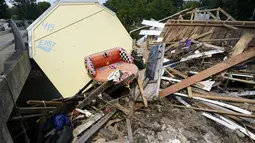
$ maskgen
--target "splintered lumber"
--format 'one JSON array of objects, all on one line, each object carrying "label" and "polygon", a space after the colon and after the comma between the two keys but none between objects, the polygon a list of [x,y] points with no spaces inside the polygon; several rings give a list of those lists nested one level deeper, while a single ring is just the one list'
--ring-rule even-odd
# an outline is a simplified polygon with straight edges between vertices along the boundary
[{"label": "splintered lumber", "polygon": [[188,95],[189,97],[193,97],[192,89],[191,86],[188,86],[187,89]]},{"label": "splintered lumber", "polygon": [[255,82],[254,81],[250,81],[241,79],[235,78],[224,76],[224,79],[226,79],[239,82],[250,84],[255,84]]},{"label": "splintered lumber", "polygon": [[[206,32],[200,35],[189,38],[192,40],[196,40],[208,35],[213,33],[213,31],[210,31]],[[173,47],[175,47],[179,45],[179,41],[177,42],[176,42],[168,47],[167,47],[165,51],[167,52],[169,50]]]},{"label": "splintered lumber", "polygon": [[37,100],[29,100],[28,99],[27,104],[32,105],[38,104],[41,105],[45,106],[48,105],[46,106],[51,105],[62,105],[63,103],[64,102],[55,101],[51,101]]},{"label": "splintered lumber", "polygon": [[254,105],[255,101],[255,100],[248,99],[242,98],[229,97],[219,96],[209,95],[205,95],[197,93],[194,92],[193,95],[193,97],[199,97],[207,99],[212,99],[226,101],[236,102],[247,103],[253,103]]},{"label": "splintered lumber", "polygon": [[198,40],[201,42],[212,42],[225,41],[232,41],[241,39],[239,38],[226,38],[224,39],[208,39]]},{"label": "splintered lumber", "polygon": [[195,110],[208,112],[213,113],[223,114],[228,115],[238,116],[242,117],[255,118],[255,115],[240,114],[240,113],[227,112],[218,110],[205,109],[201,108],[191,107],[183,106],[171,104],[171,106],[180,108],[191,109]]},{"label": "splintered lumber", "polygon": [[86,122],[80,125],[73,130],[73,136],[75,137],[82,133],[83,132],[96,122],[104,116],[104,113],[100,112],[98,113],[97,113],[90,118],[89,119],[88,118]]},{"label": "splintered lumber", "polygon": [[145,107],[148,107],[148,103],[144,93],[143,85],[142,81],[138,78],[137,79],[138,87],[139,87],[141,94],[140,94],[143,100]]},{"label": "splintered lumber", "polygon": [[[135,87],[131,87],[133,88],[130,90],[131,96],[129,96],[129,111],[131,115],[134,115],[134,108],[135,100],[134,102],[135,94],[135,88],[137,86],[133,86]],[[128,118],[126,118],[126,122],[128,135],[129,142],[132,143],[134,142],[133,137],[132,125],[131,127],[132,123],[131,120]],[[133,85],[135,85],[134,83]]]},{"label": "splintered lumber", "polygon": [[236,30],[238,30],[238,28],[224,23],[223,26],[224,26],[231,29]]},{"label": "splintered lumber", "polygon": [[76,143],[84,143],[95,133],[111,118],[116,112],[117,111],[113,109],[112,108],[110,112],[109,112],[101,119],[95,124],[90,128],[78,139]]},{"label": "splintered lumber", "polygon": [[57,107],[19,107],[16,109],[18,109],[20,113],[27,113],[25,114],[30,113],[40,112],[47,111],[51,111],[55,109]]},{"label": "splintered lumber", "polygon": [[254,35],[255,34],[249,33],[245,33],[236,44],[233,48],[234,50],[232,54],[232,56],[234,56],[242,53],[244,50],[248,45],[252,39]]},{"label": "splintered lumber", "polygon": [[[212,104],[227,108],[241,113],[250,115],[253,113],[251,112],[238,107],[222,102],[217,101],[203,98],[199,97],[193,97],[193,99],[196,99],[202,101],[206,103],[212,103]],[[174,93],[174,94],[179,96],[188,97],[188,95],[180,93]]]},{"label": "splintered lumber", "polygon": [[113,85],[113,81],[111,80],[112,81],[107,81],[105,82],[96,89],[93,91],[92,92],[92,93],[87,96],[89,97],[86,97],[78,106],[77,104],[77,108],[83,109],[81,108],[83,108],[87,105],[88,105],[90,101],[98,95],[103,92],[108,88]]},{"label": "splintered lumber", "polygon": [[[118,103],[113,103],[105,102],[107,103],[119,110],[125,114],[126,116],[131,117],[137,121],[150,128],[153,129],[153,127],[149,124],[143,121],[135,116],[131,114],[130,110],[127,109],[121,105],[117,102]],[[112,99],[112,97],[105,93],[103,93],[103,96],[107,98],[108,99]],[[104,102],[106,101],[102,100],[100,100]]]},{"label": "splintered lumber", "polygon": [[[139,88],[138,85],[135,89],[135,101],[136,101],[140,94],[140,90],[137,89]],[[143,83],[142,88],[143,86],[143,89],[149,84],[150,80],[149,78],[146,78]]]},{"label": "splintered lumber", "polygon": [[164,97],[176,92],[182,89],[192,85],[202,80],[211,76],[227,69],[233,66],[249,59],[255,56],[255,48],[253,48],[249,50],[238,55],[232,57],[226,60],[199,73],[186,79],[167,88],[159,92],[160,97]]},{"label": "splintered lumber", "polygon": [[[175,69],[170,67],[166,67],[167,69],[176,74],[180,76],[185,79],[188,78],[188,75],[184,74],[181,72]],[[197,86],[203,88],[204,88],[204,85],[200,83],[196,83]]]}]

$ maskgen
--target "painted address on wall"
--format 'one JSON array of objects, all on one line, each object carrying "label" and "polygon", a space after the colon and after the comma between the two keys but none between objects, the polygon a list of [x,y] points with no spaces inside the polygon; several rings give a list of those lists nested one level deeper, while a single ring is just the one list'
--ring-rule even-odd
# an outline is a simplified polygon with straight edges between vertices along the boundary
[{"label": "painted address on wall", "polygon": [[38,48],[46,52],[51,52],[53,48],[56,44],[55,42],[48,40],[40,40],[37,46],[37,48]]},{"label": "painted address on wall", "polygon": [[53,24],[51,24],[47,22],[42,22],[42,28],[43,26],[44,30],[49,31],[53,31],[55,27],[55,25]]}]

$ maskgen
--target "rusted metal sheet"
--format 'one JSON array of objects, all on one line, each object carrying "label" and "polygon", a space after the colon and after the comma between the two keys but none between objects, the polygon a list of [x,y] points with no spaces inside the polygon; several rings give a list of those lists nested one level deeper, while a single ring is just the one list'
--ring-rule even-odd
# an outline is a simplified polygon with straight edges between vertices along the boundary
[{"label": "rusted metal sheet", "polygon": [[169,95],[178,91],[189,86],[198,82],[213,75],[225,70],[233,66],[251,58],[255,56],[255,47],[254,47],[249,50],[243,53],[236,56],[231,57],[231,58],[220,63],[199,73],[193,76],[183,80],[182,82],[175,84],[159,92],[159,95],[162,97]]}]

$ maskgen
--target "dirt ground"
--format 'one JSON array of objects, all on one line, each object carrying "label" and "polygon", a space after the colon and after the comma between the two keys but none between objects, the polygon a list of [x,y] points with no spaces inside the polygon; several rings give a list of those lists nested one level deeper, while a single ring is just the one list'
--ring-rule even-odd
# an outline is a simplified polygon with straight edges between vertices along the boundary
[{"label": "dirt ground", "polygon": [[[205,118],[202,114],[193,110],[187,109],[183,109],[167,107],[162,106],[157,104],[150,105],[147,109],[141,109],[135,112],[136,116],[148,123],[154,127],[160,129],[157,131],[152,130],[154,129],[150,129],[140,126],[142,125],[135,121],[133,123],[133,134],[135,143],[235,143],[250,142],[249,138],[245,137],[241,134],[237,134],[236,131],[232,131],[210,120]],[[125,128],[125,122],[123,121],[120,126]],[[123,135],[128,135],[125,131]]]}]

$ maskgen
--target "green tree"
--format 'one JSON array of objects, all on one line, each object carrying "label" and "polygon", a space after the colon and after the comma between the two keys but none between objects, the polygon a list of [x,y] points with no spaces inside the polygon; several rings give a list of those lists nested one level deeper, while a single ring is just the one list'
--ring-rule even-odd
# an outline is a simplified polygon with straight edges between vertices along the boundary
[{"label": "green tree", "polygon": [[147,1],[145,0],[108,0],[104,5],[116,13],[116,14],[122,23],[128,31],[130,30],[130,26],[134,25],[135,23],[140,21],[145,15],[145,10]]},{"label": "green tree", "polygon": [[14,0],[13,4],[14,4],[15,8],[16,6],[15,14],[18,20],[19,19],[25,19],[34,20],[38,18],[50,5],[50,3],[46,2],[39,2],[37,5],[36,0]]},{"label": "green tree", "polygon": [[173,14],[177,11],[177,8],[173,6],[173,1],[171,0],[152,0],[151,2],[147,4],[146,10],[146,14],[145,18],[150,19],[148,18],[152,18],[158,20],[159,20]]},{"label": "green tree", "polygon": [[6,19],[10,17],[8,9],[8,5],[6,4],[5,0],[0,0],[0,19]]},{"label": "green tree", "polygon": [[222,8],[232,16],[236,19],[239,20],[249,20],[252,16],[255,6],[255,1],[253,0],[201,0],[201,4],[207,8],[215,8],[220,7]]},{"label": "green tree", "polygon": [[201,6],[201,3],[197,1],[188,1],[184,3],[183,9],[192,8],[197,8]]},{"label": "green tree", "polygon": [[46,2],[39,2],[37,5],[37,10],[39,15],[40,15],[45,11],[51,6],[50,3]]},{"label": "green tree", "polygon": [[163,18],[172,14],[176,12],[177,8],[176,9],[173,5],[173,1],[171,0],[108,0],[104,5],[110,9],[115,12],[118,17],[127,30],[128,31],[129,31],[137,26],[139,26],[142,20],[144,19],[148,19],[152,18],[157,20]]}]

